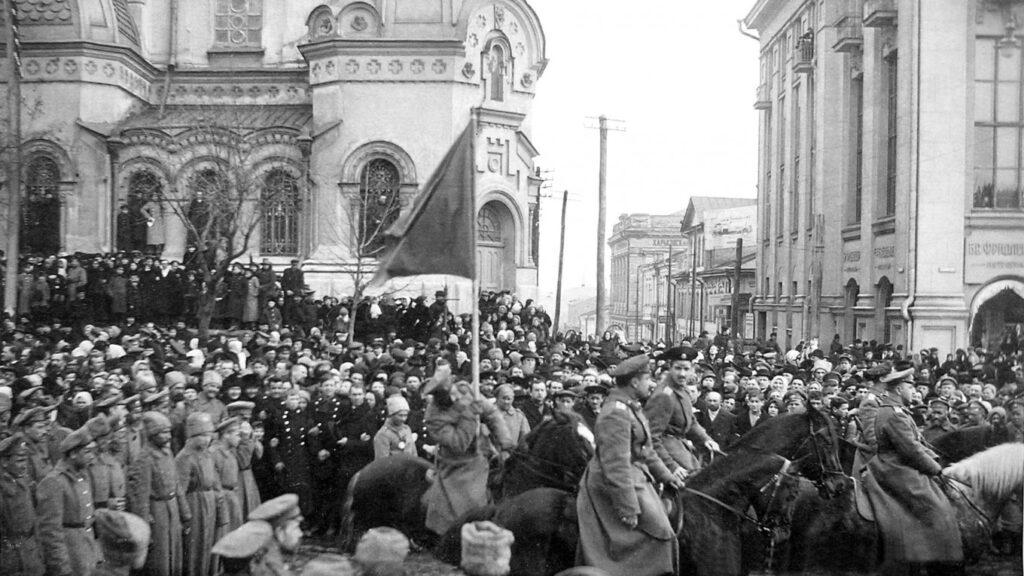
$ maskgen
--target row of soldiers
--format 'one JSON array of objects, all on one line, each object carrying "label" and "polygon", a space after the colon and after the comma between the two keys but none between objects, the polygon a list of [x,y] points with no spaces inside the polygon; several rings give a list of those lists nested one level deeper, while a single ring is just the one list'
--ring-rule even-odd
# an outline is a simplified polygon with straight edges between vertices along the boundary
[{"label": "row of soldiers", "polygon": [[242,433],[252,434],[249,419],[253,404],[245,402],[233,404],[228,416],[216,424],[208,413],[199,411],[189,414],[185,423],[185,445],[175,456],[170,449],[172,424],[165,414],[154,411],[142,413],[138,395],[112,404],[74,431],[59,427],[51,430],[51,406],[37,406],[23,411],[12,421],[14,434],[0,443],[0,574],[89,575],[101,561],[95,530],[100,511],[127,511],[143,519],[153,532],[143,573],[156,576],[186,574],[203,576],[215,573],[211,553],[215,540],[240,527],[261,505],[251,470],[253,442]]}]

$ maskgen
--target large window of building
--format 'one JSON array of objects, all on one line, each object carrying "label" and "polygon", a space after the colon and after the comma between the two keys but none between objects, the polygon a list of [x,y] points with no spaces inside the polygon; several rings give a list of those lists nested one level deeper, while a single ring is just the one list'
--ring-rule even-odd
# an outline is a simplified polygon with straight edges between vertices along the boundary
[{"label": "large window of building", "polygon": [[263,0],[216,0],[214,26],[214,38],[217,45],[224,47],[261,47],[262,20],[262,10]]},{"label": "large window of building", "polygon": [[26,193],[22,207],[22,227],[19,239],[22,252],[26,254],[54,254],[60,250],[60,196],[59,192],[60,172],[58,164],[51,157],[39,155],[32,158],[28,163],[25,186]]},{"label": "large window of building", "polygon": [[378,158],[370,161],[364,168],[361,183],[358,229],[356,231],[356,239],[359,247],[358,252],[361,257],[378,257],[384,246],[383,234],[398,217],[400,213],[400,178],[398,168],[389,160]]},{"label": "large window of building", "polygon": [[896,193],[897,151],[897,127],[898,60],[895,52],[890,56],[886,58],[887,105],[886,110],[887,117],[886,168],[885,174],[886,178],[884,189],[884,216],[891,216],[895,215]]},{"label": "large window of building", "polygon": [[1022,181],[1022,153],[1021,146],[1022,116],[1021,108],[1022,66],[1021,49],[1012,47],[1000,49],[996,38],[977,38],[975,49],[975,180],[973,206],[977,208],[1018,209],[1021,205]]},{"label": "large window of building", "polygon": [[285,170],[275,169],[266,176],[262,192],[261,207],[263,211],[261,233],[261,255],[277,255],[294,256],[299,254],[299,233],[300,201],[298,185],[295,178]]},{"label": "large window of building", "polygon": [[764,155],[765,177],[763,196],[765,198],[763,219],[762,224],[762,236],[765,242],[771,239],[771,218],[773,190],[772,169],[774,160],[772,156],[772,150],[773,136],[772,131],[773,127],[772,116],[772,112],[769,108],[766,112],[764,140]]}]

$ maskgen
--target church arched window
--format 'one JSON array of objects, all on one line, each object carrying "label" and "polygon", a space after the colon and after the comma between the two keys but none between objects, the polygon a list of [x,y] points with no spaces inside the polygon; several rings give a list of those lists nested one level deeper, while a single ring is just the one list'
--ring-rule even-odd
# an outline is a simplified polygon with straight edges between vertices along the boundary
[{"label": "church arched window", "polygon": [[491,46],[488,55],[488,69],[490,76],[489,84],[490,94],[490,99],[496,101],[502,101],[503,97],[505,80],[505,50],[500,44],[496,43]]},{"label": "church arched window", "polygon": [[214,229],[207,230],[208,227],[224,226],[223,222],[210,222],[211,217],[216,217],[214,206],[219,200],[223,200],[227,189],[227,184],[223,175],[218,170],[207,168],[194,174],[191,181],[192,199],[188,209],[188,219],[190,223],[190,241],[194,242],[210,240],[214,239],[217,235]]},{"label": "church arched window", "polygon": [[263,0],[216,0],[214,28],[216,44],[223,47],[261,47],[262,17],[262,8]]},{"label": "church arched window", "polygon": [[359,222],[356,237],[358,244],[358,257],[378,257],[384,246],[383,234],[400,215],[400,176],[396,165],[387,159],[377,158],[367,163],[362,172],[360,188]]},{"label": "church arched window", "polygon": [[22,251],[27,254],[35,253],[50,254],[58,252],[60,248],[60,196],[59,192],[60,170],[56,161],[49,157],[40,155],[33,158],[29,161],[26,172],[26,194],[22,212],[22,229],[20,240]]},{"label": "church arched window", "polygon": [[299,194],[296,179],[284,169],[274,169],[264,179],[261,202],[263,217],[261,232],[261,255],[299,255]]}]

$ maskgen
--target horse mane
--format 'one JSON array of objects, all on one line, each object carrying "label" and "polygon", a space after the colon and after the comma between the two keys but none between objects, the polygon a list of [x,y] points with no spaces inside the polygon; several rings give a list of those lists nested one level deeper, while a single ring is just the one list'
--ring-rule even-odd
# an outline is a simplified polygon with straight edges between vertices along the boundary
[{"label": "horse mane", "polygon": [[988,497],[999,500],[1008,497],[1012,491],[1019,491],[1024,483],[1024,443],[1012,442],[990,448],[951,465],[944,470],[943,474],[969,485]]},{"label": "horse mane", "polygon": [[797,421],[804,422],[809,421],[809,412],[804,414],[782,414],[768,419],[753,427],[733,444],[730,451],[743,450],[757,452],[765,451],[765,439],[777,439],[782,436],[788,436],[790,430],[794,428]]}]

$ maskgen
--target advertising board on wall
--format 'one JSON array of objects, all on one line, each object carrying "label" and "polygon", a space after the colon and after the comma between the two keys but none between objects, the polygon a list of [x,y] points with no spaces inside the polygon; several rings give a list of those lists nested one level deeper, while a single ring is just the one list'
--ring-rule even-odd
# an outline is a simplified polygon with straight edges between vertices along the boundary
[{"label": "advertising board on wall", "polygon": [[742,238],[745,245],[753,246],[756,238],[757,210],[756,204],[742,207],[704,211],[704,241],[706,250],[714,250],[735,247],[737,239]]}]

